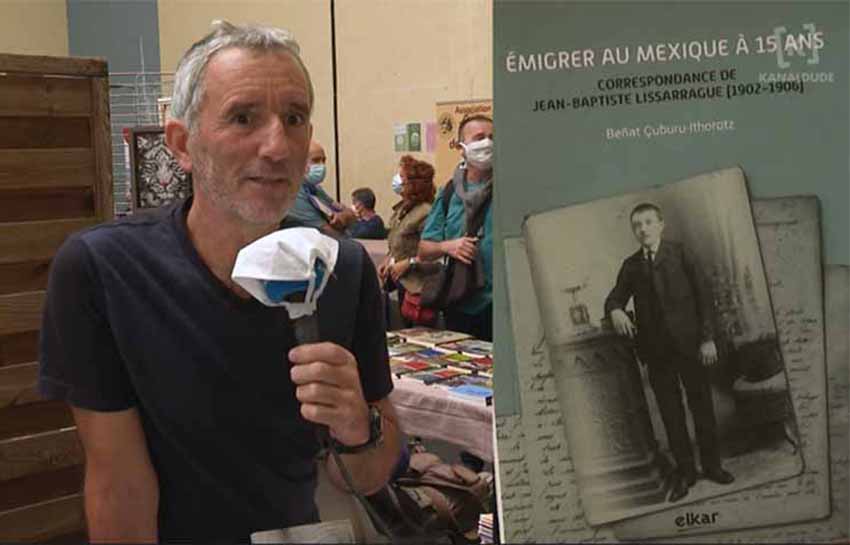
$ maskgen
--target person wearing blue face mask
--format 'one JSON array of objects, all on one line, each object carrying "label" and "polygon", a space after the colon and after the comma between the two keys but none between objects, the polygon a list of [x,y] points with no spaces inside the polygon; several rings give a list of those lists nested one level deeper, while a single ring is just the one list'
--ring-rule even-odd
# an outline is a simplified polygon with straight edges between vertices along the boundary
[{"label": "person wearing blue face mask", "polygon": [[357,219],[352,211],[337,202],[320,187],[326,176],[326,157],[325,150],[318,141],[312,140],[310,144],[308,160],[303,181],[296,195],[294,206],[290,211],[288,217],[295,220],[304,225],[317,228],[325,234],[338,238],[344,236],[347,227]]},{"label": "person wearing blue face mask", "polygon": [[351,195],[352,203],[352,208],[358,220],[349,228],[349,236],[352,238],[382,240],[387,238],[387,232],[382,218],[374,211],[376,200],[374,192],[370,189],[365,187],[354,190]]}]

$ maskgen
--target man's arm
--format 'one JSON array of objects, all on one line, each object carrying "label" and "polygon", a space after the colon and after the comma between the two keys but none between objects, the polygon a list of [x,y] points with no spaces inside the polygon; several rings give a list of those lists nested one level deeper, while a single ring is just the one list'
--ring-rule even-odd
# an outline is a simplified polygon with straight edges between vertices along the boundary
[{"label": "man's arm", "polygon": [[71,236],[61,247],[52,261],[41,331],[39,362],[39,388],[43,398],[66,401],[71,407],[86,458],[84,496],[90,540],[94,542],[156,542],[158,535],[157,517],[159,492],[157,478],[150,461],[146,441],[136,406],[137,401],[103,307],[102,289],[88,246],[81,237]]},{"label": "man's arm", "polygon": [[711,287],[707,278],[689,250],[683,244],[682,249],[682,260],[683,268],[690,284],[693,292],[696,304],[701,335],[701,340],[704,342],[713,341],[715,336],[713,319],[714,317],[714,307]]},{"label": "man's arm", "polygon": [[617,333],[621,335],[633,338],[635,334],[635,327],[631,320],[625,312],[624,309],[629,300],[633,295],[633,290],[631,278],[627,271],[627,262],[624,262],[619,271],[615,285],[607,297],[604,304],[605,315],[610,317],[612,325]]},{"label": "man's arm", "polygon": [[443,196],[444,191],[440,190],[425,220],[418,248],[417,256],[420,260],[427,261],[438,259],[446,254],[466,264],[471,264],[477,254],[477,238],[471,237],[462,237],[450,240],[445,240],[445,228],[447,219],[444,213]]},{"label": "man's arm", "polygon": [[696,305],[697,319],[700,326],[701,343],[698,352],[699,359],[706,366],[713,366],[718,360],[718,353],[714,337],[714,309],[711,288],[707,278],[693,256],[686,247],[682,245],[682,260],[683,268],[693,291]]},{"label": "man's arm", "polygon": [[471,264],[477,253],[477,243],[478,239],[474,237],[462,237],[455,239],[442,241],[420,240],[419,244],[417,257],[423,260],[433,260],[448,255],[466,264]]},{"label": "man's arm", "polygon": [[[340,457],[351,475],[353,483],[357,490],[365,495],[369,495],[378,491],[388,480],[400,456],[402,434],[394,407],[387,397],[375,403],[382,415],[382,424],[383,440],[378,447],[355,454],[344,454]],[[333,456],[328,456],[327,466],[330,478],[337,487],[346,491],[348,487]]]},{"label": "man's arm", "polygon": [[159,492],[157,476],[151,463],[145,438],[138,412],[135,408],[112,412],[103,412],[71,407],[86,457],[84,493],[89,538],[90,542],[135,543],[154,543],[158,541],[158,527],[157,523]]},{"label": "man's arm", "polygon": [[[366,443],[370,434],[369,409],[362,390],[357,362],[351,352],[336,344],[326,342],[301,345],[291,350],[288,357],[293,366],[290,373],[293,382],[296,386],[296,397],[301,403],[301,414],[308,421],[328,426],[331,436],[343,445],[354,446]],[[351,455],[345,455],[345,462],[351,473],[355,487],[366,495],[380,489],[387,480],[400,454],[400,435],[397,416],[386,397],[375,403],[382,411],[384,441],[379,447]],[[335,464],[329,464],[330,475],[335,484],[346,488]]]}]

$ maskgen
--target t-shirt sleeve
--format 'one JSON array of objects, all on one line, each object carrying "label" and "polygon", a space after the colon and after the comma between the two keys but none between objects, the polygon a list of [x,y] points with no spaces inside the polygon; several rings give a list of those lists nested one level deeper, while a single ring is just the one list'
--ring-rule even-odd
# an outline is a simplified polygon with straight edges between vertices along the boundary
[{"label": "t-shirt sleeve", "polygon": [[99,411],[112,411],[123,410],[136,405],[136,398],[105,313],[103,291],[89,249],[80,237],[71,237],[60,248],[52,262],[44,311],[39,345],[39,391],[47,399],[63,400],[76,407]]},{"label": "t-shirt sleeve", "polygon": [[389,367],[386,340],[386,325],[382,294],[373,262],[364,249],[361,247],[363,266],[360,289],[360,303],[357,313],[356,328],[353,344],[353,351],[358,363],[362,390],[367,402],[375,402],[389,395],[393,387]]},{"label": "t-shirt sleeve", "polygon": [[443,191],[440,190],[426,218],[422,232],[421,239],[438,242],[446,240],[444,235],[446,218],[443,212]]}]

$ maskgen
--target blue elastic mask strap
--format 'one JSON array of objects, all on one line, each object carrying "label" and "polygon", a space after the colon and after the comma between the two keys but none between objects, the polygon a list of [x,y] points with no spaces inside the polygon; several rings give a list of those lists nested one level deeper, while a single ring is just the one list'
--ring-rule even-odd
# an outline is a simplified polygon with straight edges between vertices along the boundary
[{"label": "blue elastic mask strap", "polygon": [[[309,281],[305,280],[290,281],[280,280],[265,280],[263,284],[267,297],[274,303],[282,303],[289,294],[301,292],[306,293],[309,287]],[[315,289],[321,286],[326,270],[324,263],[320,259],[316,259],[314,268],[315,282]]]},{"label": "blue elastic mask strap", "polygon": [[267,297],[274,303],[282,303],[289,294],[300,292],[306,292],[310,283],[306,281],[294,281],[272,280],[263,281],[263,283]]}]

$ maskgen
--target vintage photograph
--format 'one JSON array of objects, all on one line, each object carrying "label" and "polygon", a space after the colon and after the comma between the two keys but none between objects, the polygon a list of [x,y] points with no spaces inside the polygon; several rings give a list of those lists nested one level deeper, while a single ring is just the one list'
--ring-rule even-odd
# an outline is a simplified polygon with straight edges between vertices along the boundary
[{"label": "vintage photograph", "polygon": [[[585,515],[592,526],[675,507],[795,476],[804,469],[799,436],[743,170],[733,166],[644,191],[534,214],[525,219],[523,233],[563,420]],[[711,513],[696,513],[682,524],[711,524]]]}]

